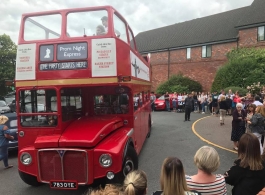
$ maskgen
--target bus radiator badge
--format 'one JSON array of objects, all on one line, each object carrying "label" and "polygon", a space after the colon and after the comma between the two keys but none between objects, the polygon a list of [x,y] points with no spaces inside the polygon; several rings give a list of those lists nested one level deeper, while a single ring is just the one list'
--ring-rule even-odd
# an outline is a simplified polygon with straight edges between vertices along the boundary
[{"label": "bus radiator badge", "polygon": [[62,158],[65,152],[65,150],[57,150],[57,151]]}]

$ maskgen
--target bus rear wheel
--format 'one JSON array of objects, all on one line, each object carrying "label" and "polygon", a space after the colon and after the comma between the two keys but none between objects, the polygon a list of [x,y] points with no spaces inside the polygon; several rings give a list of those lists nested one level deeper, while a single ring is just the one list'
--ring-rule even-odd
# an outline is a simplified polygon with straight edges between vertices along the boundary
[{"label": "bus rear wheel", "polygon": [[152,127],[151,117],[149,115],[148,127],[148,131],[147,138],[149,138],[151,134],[151,125]]},{"label": "bus rear wheel", "polygon": [[37,177],[27,174],[23,172],[19,171],[20,178],[27,184],[33,186],[37,187],[38,186],[42,185],[42,183],[38,182]]}]

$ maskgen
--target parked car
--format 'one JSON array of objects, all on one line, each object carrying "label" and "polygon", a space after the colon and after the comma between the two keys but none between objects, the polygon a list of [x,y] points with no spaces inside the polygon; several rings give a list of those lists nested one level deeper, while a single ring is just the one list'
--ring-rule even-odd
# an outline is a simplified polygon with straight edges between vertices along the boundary
[{"label": "parked car", "polygon": [[11,149],[17,148],[18,146],[17,131],[18,133],[17,124],[17,114],[15,113],[5,113],[7,114],[3,114],[8,117],[9,120],[8,120],[5,124],[9,129],[11,133],[10,133],[13,137],[14,135],[14,140],[10,140],[8,144],[8,148]]},{"label": "parked car", "polygon": [[[37,108],[38,112],[44,112],[45,111],[45,107],[44,104],[37,104]],[[32,111],[32,105],[30,104],[26,104],[25,107],[25,112],[27,113],[31,113]]]},{"label": "parked car", "polygon": [[13,98],[12,103],[11,101],[8,105],[10,108],[11,112],[16,112],[16,100],[14,99]]},{"label": "parked car", "polygon": [[11,111],[11,109],[10,108],[5,101],[1,100],[0,101],[0,112],[1,114],[6,113],[12,112]]},{"label": "parked car", "polygon": [[[155,110],[166,110],[166,106],[165,99],[164,95],[161,96],[155,100]],[[174,108],[173,107],[172,102],[172,98],[173,94],[169,94],[170,100],[170,109]]]}]

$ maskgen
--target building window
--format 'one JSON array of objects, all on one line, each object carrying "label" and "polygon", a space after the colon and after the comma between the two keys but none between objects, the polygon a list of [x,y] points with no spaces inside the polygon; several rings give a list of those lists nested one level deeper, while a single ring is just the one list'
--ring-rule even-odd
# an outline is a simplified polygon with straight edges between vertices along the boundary
[{"label": "building window", "polygon": [[265,40],[264,37],[265,39],[264,33],[265,35],[265,26],[262,26],[258,27],[258,41],[264,41]]},{"label": "building window", "polygon": [[191,57],[191,48],[187,48],[187,59],[190,59]]},{"label": "building window", "polygon": [[206,45],[208,46],[202,46],[202,57],[204,58],[211,57],[212,48],[211,45]]}]

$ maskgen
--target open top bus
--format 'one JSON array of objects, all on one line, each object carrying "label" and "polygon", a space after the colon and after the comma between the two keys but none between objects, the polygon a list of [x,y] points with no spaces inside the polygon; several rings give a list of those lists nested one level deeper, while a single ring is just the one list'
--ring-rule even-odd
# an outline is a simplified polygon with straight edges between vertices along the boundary
[{"label": "open top bus", "polygon": [[[121,181],[128,172],[138,168],[138,156],[146,138],[151,134],[151,111],[149,98],[151,85],[150,76],[150,60],[148,56],[141,57],[137,51],[133,32],[123,17],[113,8],[109,6],[61,10],[26,14],[22,16],[17,53],[16,76],[15,82],[16,86],[16,100],[18,119],[19,152],[18,157],[19,164],[18,168],[20,176],[24,182],[30,185],[37,186],[43,183],[49,183],[51,188],[64,189],[75,189],[80,185],[89,185],[95,183],[99,178],[107,182],[116,181]],[[99,27],[103,31],[99,33]]]}]

